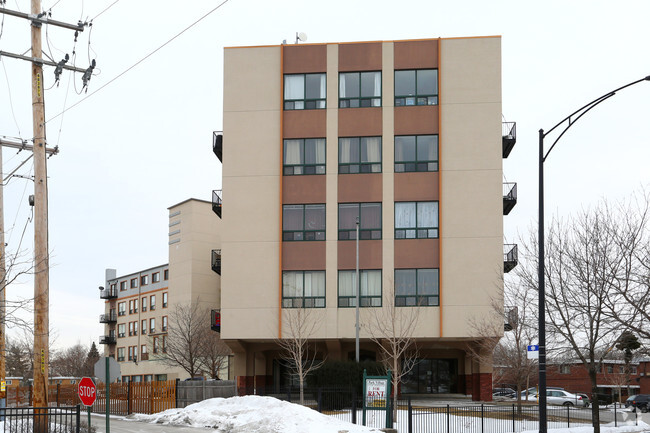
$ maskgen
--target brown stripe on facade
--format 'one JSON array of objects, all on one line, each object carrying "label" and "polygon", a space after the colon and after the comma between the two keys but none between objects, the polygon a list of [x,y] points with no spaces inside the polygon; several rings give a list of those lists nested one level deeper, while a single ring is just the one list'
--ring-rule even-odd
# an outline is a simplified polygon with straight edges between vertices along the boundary
[{"label": "brown stripe on facade", "polygon": [[370,107],[368,108],[347,108],[338,110],[338,137],[376,136],[382,135],[382,107]]},{"label": "brown stripe on facade", "polygon": [[326,243],[323,241],[298,241],[294,242],[282,242],[282,270],[325,270],[326,266]]},{"label": "brown stripe on facade", "polygon": [[439,201],[439,172],[410,172],[408,173],[394,173],[394,202],[409,201]]},{"label": "brown stripe on facade", "polygon": [[417,106],[395,107],[394,112],[395,135],[439,134],[439,106]]},{"label": "brown stripe on facade", "polygon": [[431,268],[439,268],[439,239],[396,239],[394,242],[394,256],[395,269]]},{"label": "brown stripe on facade", "polygon": [[283,112],[283,138],[320,138],[326,136],[326,110],[321,109],[317,110],[292,110]]},{"label": "brown stripe on facade", "polygon": [[342,174],[338,175],[338,202],[343,203],[347,202],[351,203],[360,202],[382,202],[382,173],[369,173],[367,174]]},{"label": "brown stripe on facade", "polygon": [[326,175],[299,175],[297,176],[283,176],[282,194],[283,200],[283,204],[314,204],[326,202]]},{"label": "brown stripe on facade", "polygon": [[283,72],[284,74],[325,72],[327,61],[327,45],[284,45]]},{"label": "brown stripe on facade", "polygon": [[438,39],[433,40],[411,41],[394,42],[394,67],[396,70],[403,69],[433,69],[438,68]]},{"label": "brown stripe on facade", "polygon": [[[359,269],[382,269],[382,240],[364,240],[359,242]],[[338,270],[346,270],[355,269],[356,265],[356,241],[338,241],[337,246],[338,252],[337,256]]]},{"label": "brown stripe on facade", "polygon": [[382,68],[382,43],[377,42],[365,43],[339,44],[339,71],[380,71]]}]

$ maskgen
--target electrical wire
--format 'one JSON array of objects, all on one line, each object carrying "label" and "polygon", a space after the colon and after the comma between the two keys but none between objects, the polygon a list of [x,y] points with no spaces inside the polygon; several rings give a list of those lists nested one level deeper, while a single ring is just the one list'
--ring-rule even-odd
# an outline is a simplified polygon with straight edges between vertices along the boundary
[{"label": "electrical wire", "polygon": [[[6,243],[11,243],[11,238],[13,234],[13,230],[15,227],[16,223],[18,219],[18,215],[20,211],[20,206],[18,206],[12,227],[9,231],[9,238]],[[24,202],[25,194],[27,190],[28,183],[26,182],[25,181],[25,185],[20,201],[20,203]],[[33,161],[30,169],[30,173],[32,173],[33,169]]]},{"label": "electrical wire", "polygon": [[22,137],[22,134],[20,130],[20,127],[16,118],[15,112],[14,110],[11,92],[11,85],[10,87],[8,76],[4,62],[0,62],[2,65],[4,71],[5,77],[7,83],[7,87],[9,99],[10,106],[12,114],[16,127],[17,128],[19,137]]},{"label": "electrical wire", "polygon": [[93,18],[90,21],[91,23],[97,18],[109,9],[114,5],[120,1],[118,0],[116,0],[112,3],[98,14]]},{"label": "electrical wire", "polygon": [[[69,107],[66,111],[70,110],[83,102],[115,81],[159,51],[187,31],[216,11],[230,0],[224,0],[224,1],[192,23],[154,50],[142,58],[119,74],[97,89],[75,103]],[[63,111],[46,120],[46,124],[52,120],[62,115],[65,112]]]},{"label": "electrical wire", "polygon": [[[65,113],[67,101],[69,95],[70,87],[70,82],[73,81],[72,78],[74,74],[70,74],[69,76],[68,74],[68,82],[66,90],[66,94],[64,100],[62,113]],[[56,148],[57,146],[58,148],[62,133],[62,128],[64,117],[64,115],[62,114],[58,132],[56,144]]]}]

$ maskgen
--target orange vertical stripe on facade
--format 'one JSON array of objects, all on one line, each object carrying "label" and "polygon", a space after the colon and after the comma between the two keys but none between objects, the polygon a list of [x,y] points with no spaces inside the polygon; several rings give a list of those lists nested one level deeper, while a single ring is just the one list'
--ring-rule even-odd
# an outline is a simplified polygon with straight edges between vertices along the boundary
[{"label": "orange vertical stripe on facade", "polygon": [[[443,329],[443,314],[444,310],[443,305],[442,275],[443,265],[443,240],[442,236],[439,236],[439,301],[440,309],[439,320],[440,338],[444,336]],[[440,139],[442,126],[441,117],[441,108],[438,112],[438,121],[439,129],[438,131],[439,143],[438,155],[439,167],[438,195],[440,203],[442,201],[441,188],[443,180],[442,171],[440,170],[441,152],[441,143]],[[438,58],[438,104],[439,108],[441,99],[440,96],[440,78],[441,74],[440,71],[442,67],[440,59],[441,59],[441,38],[438,38],[438,48],[437,52]],[[444,226],[442,222],[441,212],[439,212],[439,227],[442,227],[444,232]]]},{"label": "orange vertical stripe on facade", "polygon": [[278,269],[279,275],[278,312],[278,339],[282,338],[282,269],[283,265],[282,256],[282,225],[283,181],[283,125],[284,121],[283,110],[283,92],[284,82],[283,78],[284,60],[284,43],[279,47],[281,48],[280,65],[281,84],[280,89],[281,90],[280,99],[281,108],[280,113],[280,169],[281,167],[279,194],[279,255],[279,267]]}]

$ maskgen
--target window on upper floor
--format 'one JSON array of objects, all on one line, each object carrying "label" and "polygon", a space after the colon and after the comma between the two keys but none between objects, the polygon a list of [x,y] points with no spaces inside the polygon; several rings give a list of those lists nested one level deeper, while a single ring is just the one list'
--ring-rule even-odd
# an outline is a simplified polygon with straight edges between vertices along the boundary
[{"label": "window on upper floor", "polygon": [[284,139],[283,167],[283,175],[304,175],[325,174],[325,167],[326,143],[325,138],[309,138],[305,139]]},{"label": "window on upper floor", "polygon": [[150,329],[150,333],[155,333],[155,318],[151,318],[149,319]]},{"label": "window on upper floor", "polygon": [[121,361],[120,362],[125,360],[125,348],[123,347],[121,347],[117,349],[117,361]]},{"label": "window on upper floor", "polygon": [[325,308],[325,271],[284,271],[282,274],[282,282],[283,286],[282,293],[282,304],[283,308]]},{"label": "window on upper floor", "polygon": [[120,291],[123,291],[127,289],[127,282],[125,281],[121,281],[120,284]]},{"label": "window on upper floor", "polygon": [[126,324],[118,324],[118,338],[122,338],[126,336]]},{"label": "window on upper floor", "polygon": [[167,308],[168,306],[168,294],[167,292],[163,292],[162,295],[162,306],[163,308]]},{"label": "window on upper floor", "polygon": [[401,70],[395,71],[395,106],[438,105],[438,71],[435,69],[422,69],[420,70]]},{"label": "window on upper floor", "polygon": [[147,320],[145,319],[144,318],[141,322],[141,332],[144,336],[147,332]]},{"label": "window on upper floor", "polygon": [[160,280],[160,273],[158,272],[156,272],[152,274],[152,283],[158,283]]},{"label": "window on upper floor", "polygon": [[143,286],[149,284],[149,275],[143,275],[142,277],[141,275],[140,282],[141,286]]},{"label": "window on upper floor", "polygon": [[322,109],[326,108],[326,73],[312,73],[310,74],[289,74],[284,76],[284,110],[290,110],[317,109]]},{"label": "window on upper floor", "polygon": [[382,232],[381,203],[340,203],[339,206],[338,240],[352,240],[356,239],[356,223],[358,217],[359,219],[359,240],[382,239]]},{"label": "window on upper floor", "polygon": [[133,336],[134,334],[134,322],[129,322],[129,336]]},{"label": "window on upper floor", "polygon": [[169,278],[169,272],[166,268],[163,272],[163,276],[164,280],[168,280]]},{"label": "window on upper floor", "polygon": [[438,202],[433,201],[429,202],[395,202],[395,239],[437,238],[438,238]]},{"label": "window on upper floor", "polygon": [[395,172],[433,172],[438,171],[438,135],[415,135],[413,136],[395,136]]},{"label": "window on upper floor", "polygon": [[607,365],[606,368],[606,372],[611,374],[612,373],[614,372],[614,367],[611,365]]},{"label": "window on upper floor", "polygon": [[167,331],[168,323],[168,317],[166,316],[162,316],[162,326],[161,330],[162,332],[166,332]]},{"label": "window on upper floor", "polygon": [[560,374],[570,374],[571,372],[571,366],[569,365],[560,365],[559,370]]},{"label": "window on upper floor", "polygon": [[147,297],[145,296],[146,297],[142,297],[141,302],[142,312],[146,312],[147,310]]},{"label": "window on upper floor", "polygon": [[339,138],[339,173],[343,174],[352,173],[380,173],[382,169],[381,137],[348,137],[344,138]]},{"label": "window on upper floor", "polygon": [[395,269],[395,306],[439,306],[439,269]]},{"label": "window on upper floor", "polygon": [[382,83],[380,70],[373,72],[343,72],[339,73],[339,108],[369,107],[381,107],[381,87]]},{"label": "window on upper floor", "polygon": [[325,204],[311,204],[309,205],[283,205],[283,241],[316,241],[325,240]]},{"label": "window on upper floor", "polygon": [[[381,307],[382,303],[382,283],[381,279],[382,275],[381,270],[359,270],[360,290],[359,295],[360,303],[360,307]],[[342,270],[338,272],[338,307],[356,307],[356,290],[355,288],[356,270]]]},{"label": "window on upper floor", "polygon": [[122,302],[118,303],[118,316],[124,316],[126,313],[126,302]]},{"label": "window on upper floor", "polygon": [[133,288],[137,288],[138,286],[138,279],[136,278],[134,278],[130,280],[130,287]]},{"label": "window on upper floor", "polygon": [[153,311],[156,309],[156,295],[151,295],[150,298],[150,310]]}]

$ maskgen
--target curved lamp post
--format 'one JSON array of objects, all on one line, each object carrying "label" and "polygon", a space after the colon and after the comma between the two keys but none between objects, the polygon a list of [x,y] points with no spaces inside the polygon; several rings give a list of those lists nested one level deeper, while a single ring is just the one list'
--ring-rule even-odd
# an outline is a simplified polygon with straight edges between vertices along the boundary
[{"label": "curved lamp post", "polygon": [[[650,81],[650,75],[611,91],[587,104],[566,117],[546,132],[542,129],[539,130],[539,213],[538,222],[539,226],[538,243],[539,251],[538,255],[539,315],[538,323],[539,329],[539,380],[538,385],[539,407],[539,433],[547,433],[547,410],[546,387],[545,305],[544,240],[544,181],[543,164],[554,147],[566,132],[575,122],[600,103],[612,97],[619,91],[644,81]],[[545,154],[544,150],[544,140],[546,136],[560,127],[564,127]]]}]

